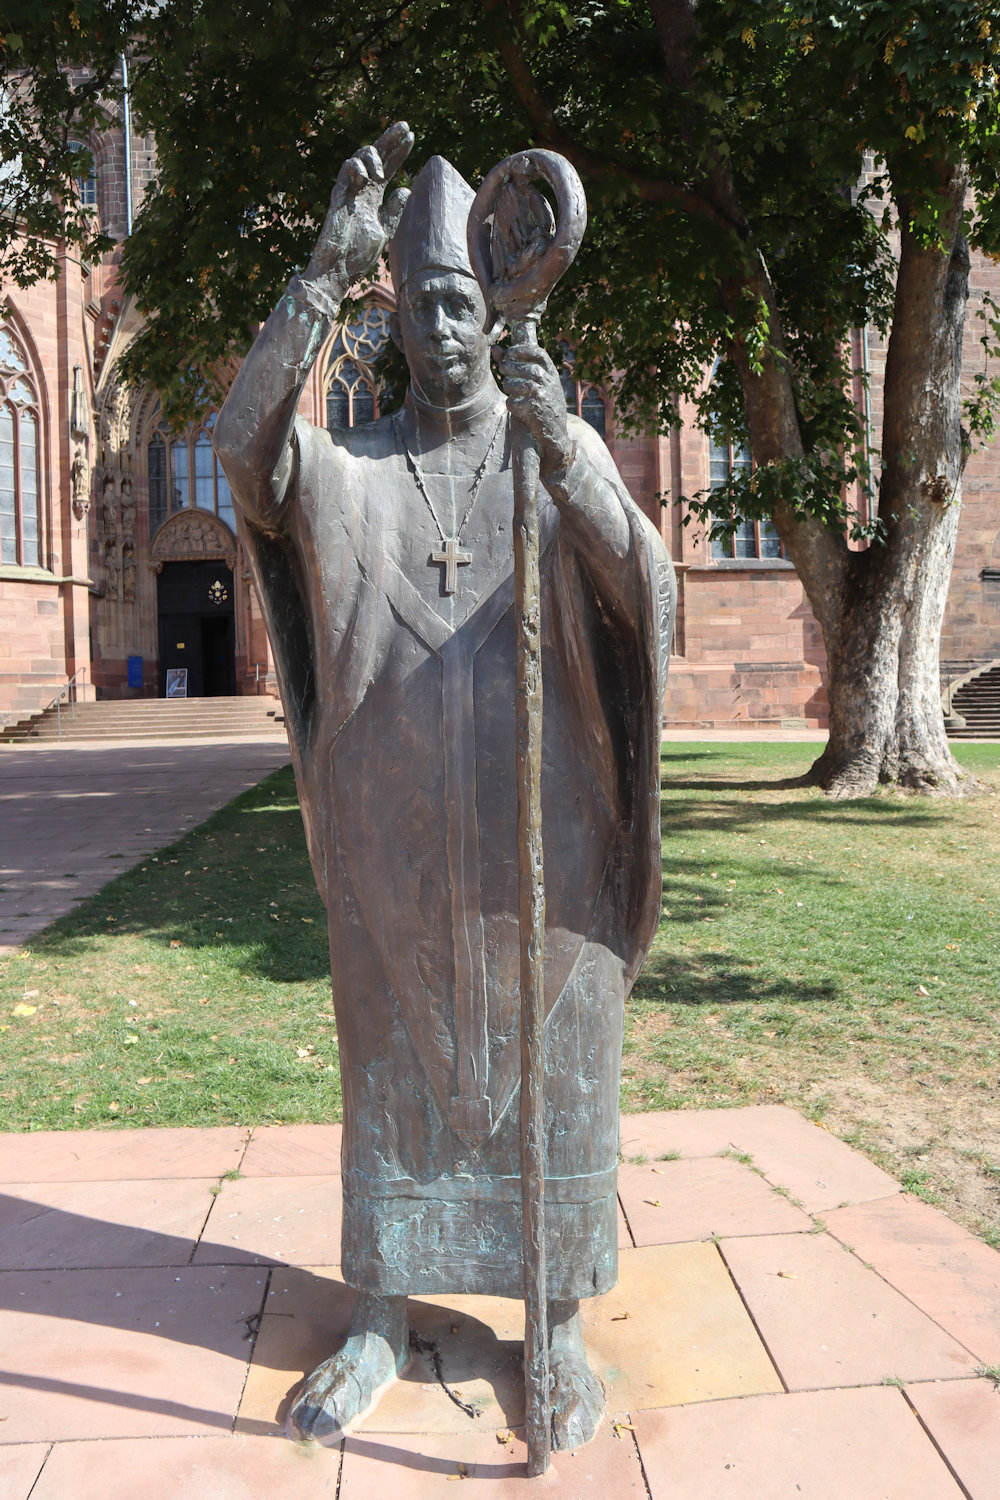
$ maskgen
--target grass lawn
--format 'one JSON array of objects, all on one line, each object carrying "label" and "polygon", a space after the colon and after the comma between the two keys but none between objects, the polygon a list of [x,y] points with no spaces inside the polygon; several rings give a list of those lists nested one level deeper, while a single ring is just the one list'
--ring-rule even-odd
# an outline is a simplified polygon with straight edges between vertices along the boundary
[{"label": "grass lawn", "polygon": [[[832,802],[816,790],[781,785],[804,772],[821,747],[791,744],[666,744],[663,754],[664,917],[630,1004],[623,1078],[624,1106],[635,1109],[787,1102],[866,1152],[917,1194],[942,1206],[1000,1247],[1000,799],[992,794],[959,802],[886,794],[853,803]],[[956,748],[958,759],[994,790],[1000,788],[1000,746],[969,744]]]},{"label": "grass lawn", "polygon": [[[664,747],[664,919],[630,1003],[623,1074],[624,1107],[635,1109],[789,1102],[866,1152],[922,1195],[1000,1246],[1000,1037],[1000,799],[990,795],[958,803],[885,795],[845,805],[783,782],[804,772],[819,747],[793,744],[669,744]],[[119,878],[0,967],[0,1129],[318,1121],[338,1118],[340,1099],[324,918],[308,865],[290,770],[285,769],[238,799],[178,843]],[[991,788],[1000,789],[1000,746],[968,745],[956,752]]]}]

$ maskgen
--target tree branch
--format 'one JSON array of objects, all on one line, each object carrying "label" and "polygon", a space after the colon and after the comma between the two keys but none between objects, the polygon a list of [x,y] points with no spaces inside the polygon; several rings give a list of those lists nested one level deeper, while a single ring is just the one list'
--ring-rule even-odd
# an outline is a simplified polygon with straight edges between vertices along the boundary
[{"label": "tree branch", "polygon": [[727,217],[697,193],[661,179],[648,177],[638,172],[625,160],[614,155],[594,152],[570,136],[559,123],[551,106],[538,87],[518,36],[519,26],[512,0],[483,0],[487,14],[505,13],[509,26],[497,25],[496,44],[515,93],[531,122],[539,145],[558,150],[582,172],[596,181],[623,180],[642,200],[674,206],[698,218],[707,219],[726,232],[739,231],[741,226]]}]

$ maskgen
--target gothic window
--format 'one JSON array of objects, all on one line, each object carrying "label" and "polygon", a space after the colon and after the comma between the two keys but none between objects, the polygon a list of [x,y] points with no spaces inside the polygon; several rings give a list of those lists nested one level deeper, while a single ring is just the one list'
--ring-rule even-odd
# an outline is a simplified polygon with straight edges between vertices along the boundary
[{"label": "gothic window", "polygon": [[[712,558],[722,559],[739,558],[778,558],[784,556],[776,529],[770,519],[756,520],[739,517],[733,534],[711,539]],[[710,441],[710,490],[715,491],[725,488],[731,476],[740,477],[752,468],[751,455],[747,449],[727,442],[721,442],[713,437]]]},{"label": "gothic window", "polygon": [[76,178],[76,182],[80,205],[87,207],[97,207],[97,182],[92,157],[89,153],[89,148],[81,141],[71,140],[68,145],[73,152],[83,152],[88,154],[89,164],[86,175],[81,175]]},{"label": "gothic window", "polygon": [[585,420],[606,441],[607,414],[606,399],[596,386],[577,381],[574,374],[574,353],[564,341],[560,341],[559,348],[561,359],[560,378],[568,410]]},{"label": "gothic window", "polygon": [[0,326],[0,563],[36,567],[41,565],[39,403],[24,354],[10,330]]},{"label": "gothic window", "polygon": [[216,514],[232,529],[236,528],[230,488],[213,449],[212,432],[217,414],[212,412],[201,422],[180,435],[171,434],[164,424],[152,431],[147,443],[147,462],[150,532],[151,537],[168,515],[187,508],[197,508]]},{"label": "gothic window", "polygon": [[372,423],[379,414],[380,400],[387,392],[380,392],[373,365],[388,339],[389,313],[377,305],[367,305],[340,330],[334,342],[327,368],[326,387],[326,427],[332,431]]},{"label": "gothic window", "polygon": [[166,518],[168,513],[166,444],[161,434],[155,431],[151,436],[147,449],[150,535],[154,532]]}]

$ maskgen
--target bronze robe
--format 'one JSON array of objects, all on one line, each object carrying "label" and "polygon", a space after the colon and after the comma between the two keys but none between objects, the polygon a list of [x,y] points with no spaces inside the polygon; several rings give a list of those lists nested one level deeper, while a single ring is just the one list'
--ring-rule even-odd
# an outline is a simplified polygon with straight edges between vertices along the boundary
[{"label": "bronze robe", "polygon": [[[474,562],[458,570],[456,595],[441,597],[439,568],[427,564],[441,540],[387,418],[333,435],[297,420],[292,484],[275,515],[240,515],[278,663],[311,859],[327,912],[344,1099],[342,1269],[349,1285],[377,1294],[472,1292],[519,1296],[522,1288],[518,1113],[519,1035],[514,708],[515,661],[509,453],[501,442],[461,537]],[[655,931],[660,902],[658,736],[674,596],[672,568],[659,536],[630,499],[604,445],[586,424],[570,418],[578,453],[569,482],[594,486],[602,504],[621,505],[629,522],[630,554],[608,570],[593,542],[541,491],[544,704],[543,825],[546,896],[546,1194],[549,1297],[566,1299],[603,1293],[616,1282],[619,1080],[624,1001]]]}]

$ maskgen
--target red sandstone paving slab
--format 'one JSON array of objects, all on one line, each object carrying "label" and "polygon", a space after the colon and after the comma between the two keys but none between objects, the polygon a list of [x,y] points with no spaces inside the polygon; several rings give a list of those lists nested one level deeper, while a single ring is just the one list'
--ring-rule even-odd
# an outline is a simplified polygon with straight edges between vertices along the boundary
[{"label": "red sandstone paving slab", "polygon": [[[5,1500],[27,1500],[49,1449],[46,1443],[0,1448],[0,1495]],[[60,1500],[66,1500],[64,1495]]]},{"label": "red sandstone paving slab", "polygon": [[338,1265],[341,1257],[341,1181],[339,1176],[257,1177],[223,1182],[214,1202],[193,1260],[195,1264],[284,1262],[293,1264]]},{"label": "red sandstone paving slab", "polygon": [[747,1154],[773,1184],[786,1188],[808,1213],[884,1197],[900,1190],[897,1182],[843,1142],[786,1106],[762,1106],[739,1109],[663,1112],[621,1117],[621,1152],[626,1161],[639,1154],[653,1161],[667,1152],[678,1152],[685,1158],[716,1155],[731,1149]]},{"label": "red sandstone paving slab", "polygon": [[989,1379],[910,1385],[905,1392],[934,1440],[945,1453],[953,1469],[973,1500],[995,1500],[1000,1489],[1000,1393]]},{"label": "red sandstone paving slab", "polygon": [[667,1152],[677,1153],[686,1158],[711,1156],[731,1148],[736,1127],[744,1123],[749,1116],[765,1112],[798,1118],[793,1111],[783,1106],[759,1106],[751,1108],[664,1111],[622,1116],[620,1122],[620,1151],[626,1162],[635,1156],[646,1156],[651,1162]]},{"label": "red sandstone paving slab", "polygon": [[720,1249],[786,1385],[792,1390],[879,1383],[888,1376],[914,1380],[946,1379],[974,1373],[976,1362],[970,1354],[895,1290],[827,1235],[811,1234],[723,1240]]},{"label": "red sandstone paving slab", "polygon": [[962,1492],[897,1389],[872,1388],[764,1396],[634,1414],[632,1418],[652,1500],[959,1500]]},{"label": "red sandstone paving slab", "polygon": [[[779,1380],[716,1248],[710,1244],[653,1247],[621,1254],[619,1287],[604,1297],[586,1301],[583,1308],[584,1337],[595,1370],[605,1387],[610,1409],[618,1411],[782,1389]],[[238,1429],[259,1434],[280,1431],[293,1395],[306,1373],[339,1348],[348,1328],[354,1296],[328,1269],[274,1271],[239,1415]],[[488,1297],[451,1296],[410,1300],[411,1327],[438,1346],[445,1381],[480,1413],[475,1423],[482,1429],[509,1428],[523,1420],[523,1305],[519,1300]],[[467,1432],[470,1419],[446,1396],[426,1354],[417,1354],[360,1429],[364,1432]]]},{"label": "red sandstone paving slab", "polygon": [[213,1432],[230,1429],[238,1405],[250,1352],[246,1323],[260,1311],[266,1277],[252,1267],[228,1268],[178,1268],[45,1272],[6,1272],[0,1275],[0,1345],[3,1349],[3,1370],[0,1379],[0,1443]]},{"label": "red sandstone paving slab", "polygon": [[888,1281],[988,1365],[1000,1364],[1000,1255],[932,1207],[902,1194],[891,1198],[835,1212],[825,1217],[829,1230],[839,1240],[848,1243]]},{"label": "red sandstone paving slab", "polygon": [[361,1434],[347,1438],[339,1500],[385,1500],[386,1494],[405,1495],[407,1500],[452,1496],[451,1482],[465,1478],[475,1483],[474,1494],[484,1500],[506,1500],[529,1495],[562,1495],[567,1500],[607,1500],[610,1496],[645,1500],[646,1491],[634,1444],[628,1432],[616,1439],[611,1421],[606,1419],[595,1441],[575,1452],[556,1454],[549,1472],[529,1481],[525,1476],[525,1448],[521,1435],[515,1435],[510,1443],[498,1443],[495,1434],[384,1436]]},{"label": "red sandstone paving slab", "polygon": [[604,1385],[611,1409],[629,1410],[777,1390],[781,1383],[714,1244],[684,1244],[648,1247],[621,1254],[619,1285],[605,1296],[584,1301],[581,1310],[584,1337],[593,1367]]},{"label": "red sandstone paving slab", "polygon": [[761,1177],[733,1159],[707,1159],[619,1166],[618,1191],[636,1246],[703,1240],[713,1236],[761,1234],[802,1231],[811,1228],[810,1217],[772,1189]]},{"label": "red sandstone paving slab", "polygon": [[212,1202],[213,1179],[162,1179],[126,1182],[42,1183],[34,1185],[0,1185],[0,1270],[14,1270],[187,1265]]},{"label": "red sandstone paving slab", "polygon": [[145,1500],[266,1500],[335,1500],[341,1463],[341,1451],[233,1434],[225,1437],[189,1437],[68,1443],[55,1446],[31,1500],[123,1500],[129,1496]]},{"label": "red sandstone paving slab", "polygon": [[338,1124],[324,1125],[302,1124],[301,1125],[255,1127],[240,1168],[242,1177],[309,1175],[329,1175],[340,1172],[342,1127]]},{"label": "red sandstone paving slab", "polygon": [[219,1177],[239,1166],[248,1132],[238,1127],[213,1127],[201,1129],[116,1129],[104,1131],[54,1131],[0,1134],[0,1183],[133,1180],[147,1178]]}]

